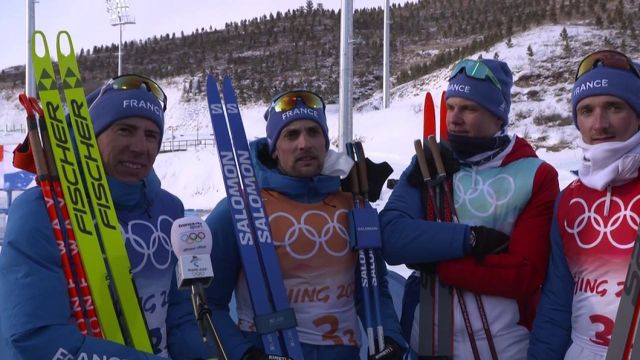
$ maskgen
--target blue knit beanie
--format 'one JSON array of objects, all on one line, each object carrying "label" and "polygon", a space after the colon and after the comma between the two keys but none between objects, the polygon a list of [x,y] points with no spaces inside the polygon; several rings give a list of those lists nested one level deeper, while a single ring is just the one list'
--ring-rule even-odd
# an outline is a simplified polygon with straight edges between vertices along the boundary
[{"label": "blue knit beanie", "polygon": [[[581,100],[591,96],[606,95],[618,97],[623,100],[640,116],[640,79],[631,72],[632,71],[600,65],[584,74],[576,80],[572,90],[572,108],[574,123],[578,128],[576,109]],[[640,68],[637,63],[635,67]]]},{"label": "blue knit beanie", "polygon": [[[272,106],[268,108],[264,115],[265,120],[267,121],[266,130],[269,149],[269,154],[273,153],[282,129],[297,120],[310,120],[316,122],[320,127],[323,133],[325,140],[326,148],[329,148],[328,128],[324,109],[314,109],[307,106],[302,99],[297,99],[295,107],[289,111],[279,112]],[[282,94],[274,96],[274,100],[280,97]]]},{"label": "blue knit beanie", "polygon": [[501,89],[498,89],[491,79],[479,79],[467,76],[463,70],[448,81],[449,82],[446,94],[446,99],[454,97],[461,97],[475,102],[502,120],[502,128],[507,127],[509,120],[509,115],[511,103],[511,90],[513,83],[512,73],[507,63],[498,60],[488,59],[481,59],[480,61],[489,68],[501,85]]},{"label": "blue knit beanie", "polygon": [[163,107],[160,101],[150,92],[144,88],[126,90],[116,89],[106,87],[97,89],[87,96],[87,102],[89,105],[89,111],[93,124],[96,137],[118,120],[129,117],[140,117],[145,118],[153,122],[158,128],[160,132],[160,142],[161,144],[164,128],[164,116]]}]

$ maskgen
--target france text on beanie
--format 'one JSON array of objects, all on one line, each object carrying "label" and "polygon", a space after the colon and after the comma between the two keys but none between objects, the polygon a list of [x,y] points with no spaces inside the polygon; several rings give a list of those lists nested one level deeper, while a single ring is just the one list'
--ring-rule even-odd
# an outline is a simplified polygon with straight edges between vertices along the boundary
[{"label": "france text on beanie", "polygon": [[607,95],[617,97],[623,100],[640,116],[640,79],[635,74],[628,70],[621,69],[603,66],[599,66],[587,72],[576,80],[572,90],[572,108],[574,123],[578,128],[577,119],[577,107],[580,102],[587,97]]},{"label": "france text on beanie", "polygon": [[479,60],[490,69],[500,84],[501,90],[489,79],[478,79],[467,76],[464,71],[461,72],[450,80],[447,88],[446,99],[453,97],[461,97],[475,102],[502,120],[502,128],[508,125],[511,102],[511,90],[513,83],[512,73],[508,65],[502,61],[490,59],[483,59]]},{"label": "france text on beanie", "polygon": [[90,105],[89,110],[94,127],[96,137],[118,120],[129,117],[140,117],[145,118],[153,122],[158,128],[160,132],[160,142],[162,139],[164,124],[164,115],[162,105],[158,99],[150,92],[144,88],[125,90],[107,88],[103,90],[98,89],[87,96],[87,101]]},{"label": "france text on beanie", "polygon": [[270,107],[265,114],[265,120],[267,120],[267,124],[266,128],[269,151],[271,154],[275,150],[275,146],[282,130],[291,123],[297,120],[310,120],[316,122],[320,127],[324,135],[326,148],[330,147],[329,146],[328,129],[324,109],[314,109],[307,107],[305,103],[300,99],[298,99],[294,108],[290,110],[281,112],[276,111],[274,107]]}]

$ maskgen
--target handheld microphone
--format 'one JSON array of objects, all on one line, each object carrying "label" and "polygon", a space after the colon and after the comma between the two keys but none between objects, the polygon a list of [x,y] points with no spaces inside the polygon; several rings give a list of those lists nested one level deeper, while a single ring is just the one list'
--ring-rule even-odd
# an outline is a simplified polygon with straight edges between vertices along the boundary
[{"label": "handheld microphone", "polygon": [[174,252],[178,258],[178,262],[176,266],[176,277],[179,288],[189,288],[198,284],[205,287],[209,285],[213,277],[213,271],[210,256],[212,245],[212,235],[208,226],[198,217],[191,216],[177,219],[174,222],[171,229],[171,244]]},{"label": "handheld microphone", "polygon": [[192,301],[196,320],[204,342],[208,342],[207,331],[212,335],[216,346],[219,359],[228,360],[212,320],[211,315],[204,293],[203,288],[209,286],[214,275],[210,255],[212,248],[212,233],[204,221],[197,217],[192,216],[176,219],[173,223],[171,230],[171,245],[178,259],[176,267],[176,280],[179,288],[190,288]]}]

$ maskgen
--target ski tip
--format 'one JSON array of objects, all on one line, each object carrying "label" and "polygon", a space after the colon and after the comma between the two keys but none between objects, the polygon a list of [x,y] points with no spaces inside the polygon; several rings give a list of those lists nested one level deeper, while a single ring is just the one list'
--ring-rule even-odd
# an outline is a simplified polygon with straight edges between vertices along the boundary
[{"label": "ski tip", "polygon": [[[57,49],[58,57],[64,57],[64,58],[68,57],[73,56],[75,57],[75,53],[70,33],[66,29],[58,32],[56,39],[57,41]],[[66,48],[63,48],[64,43],[63,40],[66,40]]]},{"label": "ski tip", "polygon": [[431,93],[427,92],[425,99],[424,107],[423,112],[423,138],[427,138],[430,135],[435,134],[436,130],[436,122],[435,105]]},{"label": "ski tip", "polygon": [[446,95],[446,91],[442,91],[441,97],[440,108],[440,125],[439,129],[440,141],[444,141],[448,140],[448,133],[446,121],[447,113]]},{"label": "ski tip", "polygon": [[428,100],[429,101],[433,102],[433,98],[430,92],[428,90],[425,96],[425,104]]},{"label": "ski tip", "polygon": [[210,73],[207,77],[206,87],[207,89],[207,97],[209,101],[217,102],[221,102],[220,97],[217,79],[211,74]]},{"label": "ski tip", "polygon": [[[47,40],[44,32],[40,30],[36,30],[32,35],[31,40],[31,47],[32,55],[36,58],[40,59],[50,57],[49,52]],[[38,41],[38,37],[40,39],[41,49],[38,45],[39,43]]]}]

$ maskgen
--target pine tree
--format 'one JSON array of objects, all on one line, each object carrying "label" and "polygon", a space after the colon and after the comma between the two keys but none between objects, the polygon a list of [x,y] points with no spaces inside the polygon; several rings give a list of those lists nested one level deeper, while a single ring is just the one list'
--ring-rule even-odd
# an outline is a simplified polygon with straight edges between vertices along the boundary
[{"label": "pine tree", "polygon": [[565,57],[566,58],[570,57],[572,53],[572,50],[569,43],[569,36],[565,26],[560,33],[560,37],[563,42],[563,46],[562,50]]},{"label": "pine tree", "polygon": [[569,37],[567,32],[566,27],[563,27],[561,31],[560,36],[561,40],[566,41],[567,41]]},{"label": "pine tree", "polygon": [[527,55],[529,59],[532,59],[534,55],[531,45],[529,44],[527,48]]},{"label": "pine tree", "polygon": [[513,48],[514,46],[514,44],[513,44],[511,36],[509,36],[506,42],[506,46],[509,48]]}]

